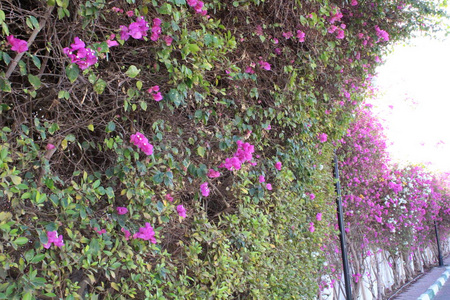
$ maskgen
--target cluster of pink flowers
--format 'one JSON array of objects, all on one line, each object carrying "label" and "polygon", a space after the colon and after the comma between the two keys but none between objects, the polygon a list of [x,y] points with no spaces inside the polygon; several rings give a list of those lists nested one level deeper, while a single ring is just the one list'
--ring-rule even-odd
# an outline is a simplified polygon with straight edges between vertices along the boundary
[{"label": "cluster of pink flowers", "polygon": [[159,92],[159,86],[153,86],[147,90],[155,101],[159,102],[160,101],[163,99],[161,92]]},{"label": "cluster of pink flowers", "polygon": [[71,63],[77,64],[82,71],[97,63],[97,57],[95,51],[91,49],[86,47],[85,43],[77,37],[74,38],[74,43],[70,45],[71,47],[67,47],[63,49],[64,53],[71,59]]},{"label": "cluster of pink flowers", "polygon": [[268,62],[261,60],[260,59],[259,64],[261,67],[262,68],[266,70],[271,70],[271,66]]},{"label": "cluster of pink flowers", "polygon": [[8,35],[7,38],[8,43],[12,46],[11,49],[12,50],[17,52],[20,53],[26,52],[28,50],[28,46],[26,41],[25,40],[17,39],[12,35]]},{"label": "cluster of pink flowers", "polygon": [[160,27],[162,22],[161,19],[157,18],[156,18],[154,19],[153,20],[153,24],[151,32],[152,32],[150,39],[153,41],[157,41],[158,40],[161,33],[161,27]]},{"label": "cluster of pink flowers", "polygon": [[145,240],[149,240],[151,243],[156,244],[156,242],[155,233],[153,228],[147,221],[145,224],[145,227],[141,227],[138,232],[133,235],[133,238],[137,239],[138,238]]},{"label": "cluster of pink flowers", "polygon": [[280,171],[282,166],[282,163],[280,162],[276,162],[275,164],[275,168]]},{"label": "cluster of pink flowers", "polygon": [[376,33],[378,37],[378,42],[383,40],[387,42],[388,40],[389,42],[389,35],[386,31],[379,28],[379,26],[375,26]]},{"label": "cluster of pink flowers", "polygon": [[142,39],[147,36],[147,32],[149,28],[148,22],[146,22],[143,16],[137,18],[136,22],[132,22],[128,27],[124,25],[120,25],[120,35],[121,39],[125,41],[129,39],[131,37],[130,36],[135,39]]},{"label": "cluster of pink flowers", "polygon": [[100,229],[102,230],[98,229],[100,228],[94,227],[94,229],[97,233],[101,235],[102,234],[106,233],[106,229]]},{"label": "cluster of pink flowers", "polygon": [[229,158],[227,158],[225,162],[218,166],[221,168],[225,168],[229,170],[240,170],[243,163],[248,162],[250,162],[253,158],[254,146],[246,142],[245,143],[240,140],[237,141],[238,148],[236,152],[233,157]]},{"label": "cluster of pink flowers", "polygon": [[299,30],[297,30],[297,33],[296,37],[298,38],[299,42],[304,42],[305,40],[305,35],[306,35],[303,31]]},{"label": "cluster of pink flowers", "polygon": [[340,10],[339,7],[334,7],[333,11],[329,19],[327,20],[332,24],[336,23],[334,22],[338,22],[342,19],[343,15]]},{"label": "cluster of pink flowers", "polygon": [[117,207],[116,210],[118,215],[123,215],[128,213],[128,209],[125,207]]},{"label": "cluster of pink flowers", "polygon": [[202,1],[198,0],[186,0],[187,4],[191,7],[194,8],[195,12],[200,14],[204,16],[205,15],[207,14],[207,10],[205,9],[204,8],[204,4]]},{"label": "cluster of pink flowers", "polygon": [[176,207],[178,213],[180,217],[185,218],[186,218],[186,210],[183,205],[178,205],[177,208]]},{"label": "cluster of pink flowers", "polygon": [[207,197],[209,196],[210,192],[210,190],[208,186],[208,182],[205,182],[200,185],[200,189],[202,196]]},{"label": "cluster of pink flowers", "polygon": [[62,248],[60,247],[64,246],[63,236],[61,235],[58,236],[58,235],[57,231],[48,231],[47,234],[48,242],[42,246],[45,247],[43,248],[49,249],[53,243],[56,246]]},{"label": "cluster of pink flowers", "polygon": [[318,139],[319,137],[319,141],[323,143],[327,141],[327,134],[325,133],[321,133],[320,135],[319,133]]},{"label": "cluster of pink flowers", "polygon": [[210,169],[208,172],[207,176],[210,178],[215,178],[220,177],[220,172],[218,171],[213,170],[215,169]]},{"label": "cluster of pink flowers", "polygon": [[172,197],[170,193],[168,193],[168,195],[167,193],[165,197],[166,199],[167,200],[170,202],[173,202],[174,198]]},{"label": "cluster of pink flowers", "polygon": [[138,132],[136,134],[132,134],[130,138],[130,142],[137,146],[147,155],[152,155],[153,153],[153,145],[151,145],[148,141],[148,140],[142,133]]}]

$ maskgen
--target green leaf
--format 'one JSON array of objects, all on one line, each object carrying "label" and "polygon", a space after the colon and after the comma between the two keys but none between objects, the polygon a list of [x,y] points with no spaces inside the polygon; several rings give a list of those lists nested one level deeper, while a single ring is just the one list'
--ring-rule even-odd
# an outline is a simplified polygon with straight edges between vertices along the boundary
[{"label": "green leaf", "polygon": [[6,18],[5,14],[3,10],[0,10],[0,23],[4,22]]},{"label": "green leaf", "polygon": [[188,44],[188,47],[189,51],[195,54],[196,52],[200,51],[200,49],[198,45],[196,44]]},{"label": "green leaf", "polygon": [[115,130],[116,126],[114,122],[112,121],[111,121],[107,124],[106,131],[107,132],[113,132]]},{"label": "green leaf", "polygon": [[74,64],[71,64],[66,67],[66,74],[71,83],[74,83],[76,80],[79,74],[79,70],[78,66]]},{"label": "green leaf", "polygon": [[125,74],[129,77],[131,78],[135,78],[140,72],[140,69],[137,69],[137,67],[133,65],[131,65],[128,69]]},{"label": "green leaf", "polygon": [[89,124],[87,127],[90,131],[94,131],[94,127],[93,124]]},{"label": "green leaf", "polygon": [[13,242],[18,245],[23,245],[27,243],[28,242],[28,238],[24,237],[20,237],[18,238]]},{"label": "green leaf", "polygon": [[172,12],[172,7],[169,3],[165,3],[161,5],[159,9],[159,13],[162,14],[171,14]]},{"label": "green leaf", "polygon": [[28,79],[31,84],[32,84],[35,89],[38,89],[40,87],[41,83],[40,79],[38,77],[31,74],[28,74]]},{"label": "green leaf", "polygon": [[4,91],[5,92],[11,92],[11,86],[9,81],[4,79],[0,78],[0,90]]},{"label": "green leaf", "polygon": [[18,176],[14,175],[9,175],[9,176],[14,184],[17,185],[21,184],[22,180],[22,178]]},{"label": "green leaf", "polygon": [[41,261],[45,258],[45,254],[41,253],[40,253],[38,254],[37,254],[32,258],[31,263],[37,263]]},{"label": "green leaf", "polygon": [[94,85],[94,91],[99,94],[101,94],[103,93],[105,88],[106,88],[106,82],[102,79],[98,79]]},{"label": "green leaf", "polygon": [[39,58],[35,55],[32,55],[31,57],[34,64],[37,68],[41,68],[41,62]]},{"label": "green leaf", "polygon": [[147,109],[147,103],[144,101],[140,101],[140,105],[142,110],[146,111]]},{"label": "green leaf", "polygon": [[24,294],[23,294],[21,299],[24,300],[31,300],[33,299],[33,295],[31,291],[28,292]]},{"label": "green leaf", "polygon": [[204,157],[206,150],[207,149],[201,146],[200,145],[197,149],[197,154],[202,157]]},{"label": "green leaf", "polygon": [[34,29],[38,29],[39,27],[39,23],[37,19],[33,16],[29,16],[26,21],[27,26],[31,29],[33,30]]}]

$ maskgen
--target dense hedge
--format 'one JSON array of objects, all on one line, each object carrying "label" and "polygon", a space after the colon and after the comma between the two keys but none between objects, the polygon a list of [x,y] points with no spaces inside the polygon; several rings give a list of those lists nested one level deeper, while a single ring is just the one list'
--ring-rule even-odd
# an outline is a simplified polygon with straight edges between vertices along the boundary
[{"label": "dense hedge", "polygon": [[335,231],[334,189],[330,162],[335,144],[344,134],[353,112],[367,91],[371,75],[389,43],[404,39],[415,29],[434,30],[438,28],[439,4],[431,1],[374,1],[370,3],[351,1],[240,0],[236,1],[151,0],[73,0],[23,1],[7,0],[0,3],[0,21],[3,37],[0,43],[0,139],[0,228],[1,298],[14,299],[85,298],[94,299],[249,299],[315,298],[321,276],[329,272],[322,267],[326,256],[318,249]]}]

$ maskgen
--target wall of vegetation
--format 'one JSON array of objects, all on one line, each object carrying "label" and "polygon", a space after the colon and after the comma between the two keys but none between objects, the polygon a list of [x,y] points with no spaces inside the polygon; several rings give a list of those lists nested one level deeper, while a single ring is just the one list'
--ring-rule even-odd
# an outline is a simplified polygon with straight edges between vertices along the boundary
[{"label": "wall of vegetation", "polygon": [[407,38],[413,30],[434,31],[438,29],[442,3],[435,1],[334,1],[254,0],[219,1],[177,0],[47,0],[5,0],[0,3],[0,22],[2,33],[0,40],[0,241],[0,298],[9,299],[312,299],[318,295],[321,276],[333,273],[323,267],[326,256],[319,248],[335,236],[335,198],[331,167],[333,150],[346,131],[354,112],[370,85],[370,78],[389,44]]}]

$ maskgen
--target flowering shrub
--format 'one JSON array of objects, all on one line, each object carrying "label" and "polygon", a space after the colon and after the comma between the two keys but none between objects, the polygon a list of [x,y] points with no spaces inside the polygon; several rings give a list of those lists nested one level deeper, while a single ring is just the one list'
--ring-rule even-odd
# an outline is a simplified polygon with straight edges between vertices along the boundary
[{"label": "flowering shrub", "polygon": [[[330,162],[335,143],[345,134],[355,109],[362,100],[379,59],[388,45],[404,38],[424,23],[424,29],[434,30],[438,24],[432,20],[432,15],[440,14],[438,3],[421,8],[422,0],[399,3],[376,1],[371,6],[345,2],[332,4],[322,1],[241,0],[237,1],[105,1],[101,0],[57,1],[4,1],[0,5],[0,25],[4,39],[0,38],[0,141],[0,207],[1,271],[0,298],[17,299],[50,298],[220,299],[313,298],[317,295],[322,276],[333,271],[324,268],[325,252],[316,250],[334,236],[334,189]],[[367,195],[381,194],[373,204],[374,222],[385,222],[388,217],[377,205],[387,200],[388,183],[382,186],[374,185]],[[400,195],[399,181],[382,172]],[[350,177],[360,181],[370,175],[363,172]],[[376,236],[371,230],[365,238]],[[377,223],[387,231],[388,225]]]}]

